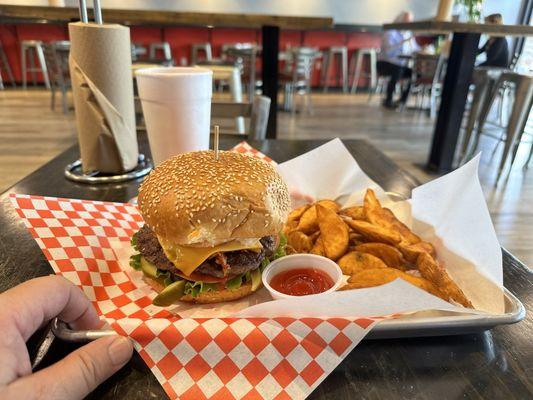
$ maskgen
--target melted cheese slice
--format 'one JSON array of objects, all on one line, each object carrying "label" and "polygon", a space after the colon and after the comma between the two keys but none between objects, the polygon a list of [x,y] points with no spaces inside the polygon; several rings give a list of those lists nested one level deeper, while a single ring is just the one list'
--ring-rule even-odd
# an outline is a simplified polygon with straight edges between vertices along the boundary
[{"label": "melted cheese slice", "polygon": [[159,239],[164,252],[166,256],[184,275],[189,276],[201,264],[212,255],[219,252],[226,252],[240,250],[260,250],[262,246],[259,240],[251,241],[245,245],[237,240],[206,248],[198,247],[180,246],[180,245],[164,243]]}]

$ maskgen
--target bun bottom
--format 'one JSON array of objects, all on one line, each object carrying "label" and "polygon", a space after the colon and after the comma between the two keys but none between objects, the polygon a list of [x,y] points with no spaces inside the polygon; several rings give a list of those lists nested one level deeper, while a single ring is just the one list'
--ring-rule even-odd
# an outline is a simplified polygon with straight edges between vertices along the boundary
[{"label": "bun bottom", "polygon": [[[233,290],[226,289],[209,292],[204,292],[195,297],[189,294],[181,297],[179,301],[200,304],[209,304],[237,300],[247,296],[253,293],[251,282],[242,284],[240,288]],[[163,285],[157,281],[145,275],[143,276],[143,280],[159,293],[164,289]]]}]

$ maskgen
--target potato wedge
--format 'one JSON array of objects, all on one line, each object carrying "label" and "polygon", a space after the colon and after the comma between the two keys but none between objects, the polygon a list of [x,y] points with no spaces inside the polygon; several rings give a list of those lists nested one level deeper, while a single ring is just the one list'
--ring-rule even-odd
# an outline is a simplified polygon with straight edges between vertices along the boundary
[{"label": "potato wedge", "polygon": [[347,250],[349,241],[348,228],[341,218],[336,212],[319,204],[315,206],[317,212],[318,222],[326,256],[332,260],[336,260],[342,256]]},{"label": "potato wedge", "polygon": [[382,207],[373,190],[373,189],[368,188],[365,194],[364,200],[363,202],[363,206],[366,210],[364,211],[376,208],[382,208]]},{"label": "potato wedge", "polygon": [[291,246],[289,245],[286,245],[285,249],[285,253],[288,255],[295,254],[299,253]]},{"label": "potato wedge", "polygon": [[298,221],[294,220],[292,221],[287,221],[283,227],[282,231],[286,236],[292,231],[297,229]]},{"label": "potato wedge", "polygon": [[363,206],[354,206],[344,209],[342,209],[338,212],[342,215],[347,216],[355,220],[366,220],[365,212]]},{"label": "potato wedge", "polygon": [[407,268],[406,261],[400,251],[394,247],[383,243],[377,243],[364,243],[356,246],[355,250],[363,253],[367,253],[379,258],[389,267],[404,270]]},{"label": "potato wedge", "polygon": [[412,263],[416,263],[418,256],[422,253],[426,253],[434,257],[435,257],[435,250],[432,244],[424,241],[419,242],[414,244],[409,244],[406,242],[401,242],[397,247],[402,254],[406,260]]},{"label": "potato wedge", "polygon": [[364,200],[364,210],[366,218],[370,223],[386,228],[393,229],[399,233],[402,237],[402,240],[408,242],[408,244],[413,244],[419,242],[421,239],[409,229],[406,225],[399,221],[390,209],[382,207],[373,190],[368,188]]},{"label": "potato wedge", "polygon": [[305,211],[312,205],[309,204],[305,204],[295,209],[290,212],[287,218],[287,223],[296,221],[296,225]]},{"label": "potato wedge", "polygon": [[439,289],[431,282],[427,279],[414,276],[405,273],[399,270],[391,268],[381,268],[377,269],[367,269],[359,272],[348,279],[348,284],[344,286],[339,290],[346,290],[379,286],[393,281],[398,278],[400,278],[436,296],[444,299],[443,295]]},{"label": "potato wedge", "polygon": [[369,269],[388,268],[386,264],[380,259],[370,254],[355,251],[348,253],[340,258],[337,263],[345,275],[353,275],[368,268]]},{"label": "potato wedge", "polygon": [[320,231],[317,231],[315,232],[308,236],[313,244],[314,244],[319,237],[320,235]]},{"label": "potato wedge", "polygon": [[340,209],[340,205],[335,202],[335,201],[327,199],[323,199],[325,200],[320,200],[315,204],[319,204],[336,212],[338,212]]},{"label": "potato wedge", "polygon": [[399,233],[393,230],[379,226],[363,221],[346,219],[345,222],[357,233],[363,235],[366,239],[370,241],[391,244],[397,244],[401,241],[401,237]]},{"label": "potato wedge", "polygon": [[452,300],[468,308],[473,308],[472,303],[467,299],[462,290],[458,287],[456,283],[452,281],[445,268],[441,265],[428,253],[421,253],[418,257],[416,263],[418,269],[423,277],[432,282],[445,297],[443,298],[447,301]]},{"label": "potato wedge", "polygon": [[296,230],[289,233],[287,237],[287,243],[298,253],[308,253],[312,247],[312,243],[310,238],[302,232]]},{"label": "potato wedge", "polygon": [[322,238],[319,236],[316,240],[313,246],[310,251],[311,254],[322,255],[320,256],[325,256],[325,251],[323,243]]},{"label": "potato wedge", "polygon": [[312,205],[303,213],[300,219],[298,225],[296,229],[306,234],[310,234],[318,230],[318,222],[317,218],[316,205]]},{"label": "potato wedge", "polygon": [[389,223],[391,227],[395,228],[405,240],[411,244],[417,243],[421,241],[420,237],[412,232],[406,225],[399,220],[397,218],[391,210],[387,208],[382,208],[381,213],[381,218],[385,219]]},{"label": "potato wedge", "polygon": [[352,245],[356,246],[365,242],[363,235],[353,232],[349,232],[349,243]]}]

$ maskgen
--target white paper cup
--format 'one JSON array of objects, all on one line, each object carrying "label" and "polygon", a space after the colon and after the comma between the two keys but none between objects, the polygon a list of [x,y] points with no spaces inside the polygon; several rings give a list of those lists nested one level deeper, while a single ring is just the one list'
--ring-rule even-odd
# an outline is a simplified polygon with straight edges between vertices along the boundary
[{"label": "white paper cup", "polygon": [[208,69],[176,67],[159,67],[136,70],[135,74],[153,160],[156,165],[175,155],[190,151],[205,150],[209,148],[210,117],[212,90],[212,71]]},{"label": "white paper cup", "polygon": [[[270,293],[273,299],[287,299],[303,296],[291,296],[277,291],[270,286],[271,281],[275,275],[292,269],[309,268],[320,270],[325,273],[333,280],[334,285],[329,289],[317,295],[334,292],[342,284],[343,278],[342,270],[334,261],[322,256],[311,254],[294,254],[277,259],[268,265],[263,272],[262,277],[262,282],[265,287]],[[304,297],[313,296],[314,295],[308,295]]]}]

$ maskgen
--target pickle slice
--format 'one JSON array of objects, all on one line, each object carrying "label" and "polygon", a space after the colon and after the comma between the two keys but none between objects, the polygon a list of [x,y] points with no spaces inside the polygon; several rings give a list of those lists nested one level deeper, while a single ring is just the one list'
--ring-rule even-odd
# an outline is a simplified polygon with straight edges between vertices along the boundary
[{"label": "pickle slice", "polygon": [[251,281],[252,285],[251,289],[253,293],[255,291],[261,286],[262,281],[261,276],[262,275],[259,267],[256,269],[251,271]]},{"label": "pickle slice", "polygon": [[153,304],[157,306],[167,306],[171,305],[179,300],[184,294],[185,285],[186,281],[184,280],[179,280],[172,283],[163,289],[153,300]]},{"label": "pickle slice", "polygon": [[155,279],[157,278],[157,267],[151,263],[147,261],[144,257],[141,257],[140,262],[141,270],[149,277]]}]

